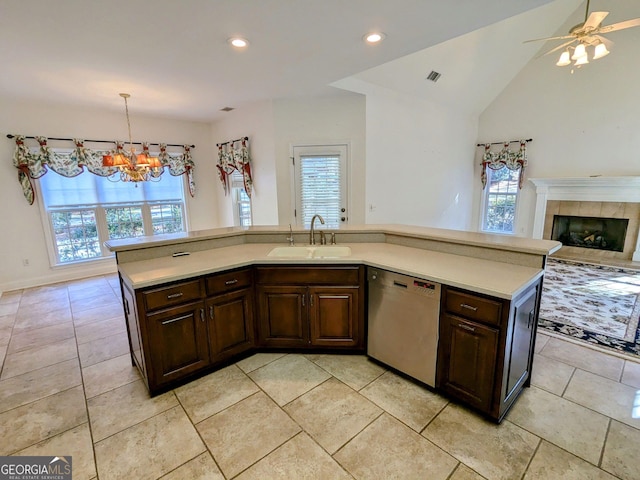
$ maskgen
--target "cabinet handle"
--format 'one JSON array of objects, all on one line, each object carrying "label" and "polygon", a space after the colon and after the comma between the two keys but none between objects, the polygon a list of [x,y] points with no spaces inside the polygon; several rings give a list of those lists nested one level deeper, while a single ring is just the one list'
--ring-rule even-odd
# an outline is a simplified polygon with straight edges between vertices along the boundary
[{"label": "cabinet handle", "polygon": [[124,305],[126,314],[129,315],[130,315],[130,310],[129,303],[127,298],[125,298],[124,301]]},{"label": "cabinet handle", "polygon": [[234,280],[225,281],[225,285],[229,286],[234,284],[238,283],[238,280],[236,279],[232,279]]},{"label": "cabinet handle", "polygon": [[475,327],[470,326],[466,324],[459,323],[458,326],[458,327],[471,332],[475,332]]},{"label": "cabinet handle", "polygon": [[212,321],[214,317],[214,310],[213,305],[210,305],[209,308],[209,316]]},{"label": "cabinet handle", "polygon": [[532,323],[533,324],[535,309],[532,309],[529,313],[527,328],[531,328]]},{"label": "cabinet handle", "polygon": [[200,317],[202,322],[206,321],[205,320],[205,313],[204,308],[201,308],[200,311]]},{"label": "cabinet handle", "polygon": [[474,312],[478,311],[477,310],[477,307],[463,303],[461,303],[460,306],[461,308],[470,310]]},{"label": "cabinet handle", "polygon": [[178,292],[173,294],[167,295],[167,299],[171,299],[178,298],[182,296],[183,296],[183,294],[182,292]]},{"label": "cabinet handle", "polygon": [[179,321],[191,318],[193,316],[189,315],[184,315],[179,317],[178,317],[163,321],[164,322],[161,322],[162,325],[166,325]]}]

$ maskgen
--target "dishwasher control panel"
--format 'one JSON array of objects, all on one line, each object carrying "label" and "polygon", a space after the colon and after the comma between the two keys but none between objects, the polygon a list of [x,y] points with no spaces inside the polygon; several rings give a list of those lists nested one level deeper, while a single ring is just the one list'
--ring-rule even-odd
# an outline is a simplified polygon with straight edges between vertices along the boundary
[{"label": "dishwasher control panel", "polygon": [[395,273],[382,270],[378,270],[370,268],[368,275],[368,282],[377,284],[382,287],[401,290],[413,294],[429,297],[439,297],[440,293],[440,284]]}]

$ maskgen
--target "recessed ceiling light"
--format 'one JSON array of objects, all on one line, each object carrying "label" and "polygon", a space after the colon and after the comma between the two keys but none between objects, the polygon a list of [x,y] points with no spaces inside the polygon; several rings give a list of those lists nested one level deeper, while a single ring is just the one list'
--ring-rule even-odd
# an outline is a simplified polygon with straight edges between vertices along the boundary
[{"label": "recessed ceiling light", "polygon": [[378,43],[384,39],[385,38],[385,34],[381,32],[373,32],[367,34],[363,37],[366,42],[372,44]]},{"label": "recessed ceiling light", "polygon": [[246,39],[239,37],[233,37],[228,39],[228,43],[237,48],[243,48],[247,47],[249,43]]}]

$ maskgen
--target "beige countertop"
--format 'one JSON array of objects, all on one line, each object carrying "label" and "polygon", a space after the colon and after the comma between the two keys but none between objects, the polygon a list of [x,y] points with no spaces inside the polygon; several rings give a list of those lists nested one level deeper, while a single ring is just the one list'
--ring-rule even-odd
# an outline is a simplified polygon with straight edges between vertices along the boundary
[{"label": "beige countertop", "polygon": [[[442,229],[409,225],[387,224],[367,224],[363,225],[350,225],[342,226],[338,229],[332,229],[339,237],[341,233],[376,234],[398,235],[403,237],[439,241],[468,246],[474,246],[539,255],[548,255],[558,250],[562,246],[559,242],[548,240],[532,239],[507,235],[502,235],[456,230]],[[104,243],[112,252],[127,251],[167,245],[184,244],[201,240],[225,238],[237,236],[253,236],[281,234],[283,239],[289,234],[289,226],[273,226],[229,227],[172,234],[108,241]],[[308,234],[308,230],[294,227],[293,231],[295,235]],[[324,229],[319,225],[317,231]]]},{"label": "beige countertop", "polygon": [[264,264],[279,265],[307,264],[312,265],[339,264],[361,264],[376,267],[505,299],[511,299],[543,274],[542,269],[499,262],[384,243],[362,243],[340,244],[351,248],[351,256],[338,258],[300,258],[267,256],[273,248],[287,246],[282,244],[264,243],[248,243],[194,252],[186,256],[175,257],[169,256],[120,264],[118,269],[125,279],[135,289],[147,287],[250,265]]}]

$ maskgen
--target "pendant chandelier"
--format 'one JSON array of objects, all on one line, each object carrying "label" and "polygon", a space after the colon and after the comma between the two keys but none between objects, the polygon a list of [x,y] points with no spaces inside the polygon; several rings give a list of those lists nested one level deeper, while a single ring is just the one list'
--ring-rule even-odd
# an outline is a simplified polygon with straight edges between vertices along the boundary
[{"label": "pendant chandelier", "polygon": [[113,175],[119,175],[119,180],[125,182],[158,181],[160,178],[158,174],[163,167],[158,158],[150,155],[148,148],[148,144],[142,143],[143,149],[142,153],[137,154],[133,145],[127,99],[131,97],[127,92],[118,94],[124,99],[129,141],[128,150],[125,150],[123,143],[117,141],[115,151],[103,156],[103,167],[116,167],[120,171]]}]

